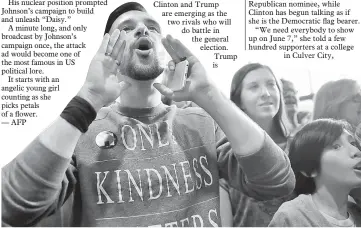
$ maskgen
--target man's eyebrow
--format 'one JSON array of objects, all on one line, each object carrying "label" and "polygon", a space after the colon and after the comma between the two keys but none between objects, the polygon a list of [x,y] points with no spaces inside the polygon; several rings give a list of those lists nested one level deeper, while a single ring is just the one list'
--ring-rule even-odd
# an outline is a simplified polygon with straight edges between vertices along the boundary
[{"label": "man's eyebrow", "polygon": [[152,19],[146,19],[146,23],[154,24],[158,26],[160,29],[160,26],[158,22]]},{"label": "man's eyebrow", "polygon": [[[146,19],[145,22],[147,24],[155,24],[160,30],[161,28],[158,22],[152,19]],[[132,23],[133,23],[133,20],[132,19],[128,19],[123,21],[118,25],[118,28],[125,24]]]},{"label": "man's eyebrow", "polygon": [[132,22],[132,19],[128,19],[126,20],[121,22],[118,26],[118,29],[121,25],[126,24]]}]

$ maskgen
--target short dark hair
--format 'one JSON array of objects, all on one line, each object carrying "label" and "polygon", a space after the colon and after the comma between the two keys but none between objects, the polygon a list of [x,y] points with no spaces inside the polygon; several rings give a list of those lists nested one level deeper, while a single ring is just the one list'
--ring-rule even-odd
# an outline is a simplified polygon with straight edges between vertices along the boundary
[{"label": "short dark hair", "polygon": [[128,2],[126,3],[121,5],[117,8],[109,15],[105,29],[104,34],[104,35],[109,32],[114,22],[120,15],[125,13],[129,11],[137,11],[146,12],[146,9],[140,4],[136,2]]},{"label": "short dark hair", "polygon": [[[320,161],[323,151],[340,137],[344,130],[351,132],[351,125],[347,122],[343,120],[325,119],[320,119],[309,123],[302,127],[295,135],[290,145],[289,152],[289,157],[291,165],[296,177],[296,181],[295,192],[297,195],[302,194],[310,194],[314,193],[316,186],[313,178],[310,177],[313,172],[318,172],[320,168]],[[308,175],[307,177],[300,172],[303,172]]]}]

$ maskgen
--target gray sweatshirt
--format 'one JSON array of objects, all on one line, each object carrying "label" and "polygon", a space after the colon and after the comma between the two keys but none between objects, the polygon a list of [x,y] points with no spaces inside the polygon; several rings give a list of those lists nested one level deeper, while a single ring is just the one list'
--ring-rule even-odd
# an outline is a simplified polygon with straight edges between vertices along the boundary
[{"label": "gray sweatshirt", "polygon": [[122,108],[116,104],[101,110],[87,132],[81,136],[75,149],[73,159],[67,160],[52,152],[36,139],[28,147],[11,162],[2,169],[2,225],[19,226],[33,225],[61,207],[70,194],[74,193],[74,225],[91,226],[220,226],[219,197],[219,178],[225,178],[231,186],[241,190],[251,197],[258,198],[271,198],[290,194],[294,187],[295,180],[288,158],[282,150],[266,135],[263,148],[251,155],[242,157],[234,154],[224,134],[207,113],[199,108],[178,109],[174,106],[161,105],[148,109],[136,109]]}]

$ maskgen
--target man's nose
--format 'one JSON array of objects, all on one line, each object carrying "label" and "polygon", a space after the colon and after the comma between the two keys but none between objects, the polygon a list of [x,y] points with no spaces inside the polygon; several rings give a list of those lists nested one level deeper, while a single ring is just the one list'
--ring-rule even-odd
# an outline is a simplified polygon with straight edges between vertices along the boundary
[{"label": "man's nose", "polygon": [[139,24],[136,29],[136,31],[135,35],[138,37],[143,36],[147,36],[149,35],[149,31],[147,27],[143,24]]}]

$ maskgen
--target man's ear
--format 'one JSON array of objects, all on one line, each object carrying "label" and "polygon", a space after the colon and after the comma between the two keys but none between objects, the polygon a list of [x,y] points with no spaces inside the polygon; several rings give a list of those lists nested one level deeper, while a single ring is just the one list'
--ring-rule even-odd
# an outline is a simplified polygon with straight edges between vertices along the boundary
[{"label": "man's ear", "polygon": [[306,172],[302,171],[301,170],[302,175],[306,176],[304,177],[315,178],[317,176],[317,172],[315,171],[313,171],[309,176]]}]

